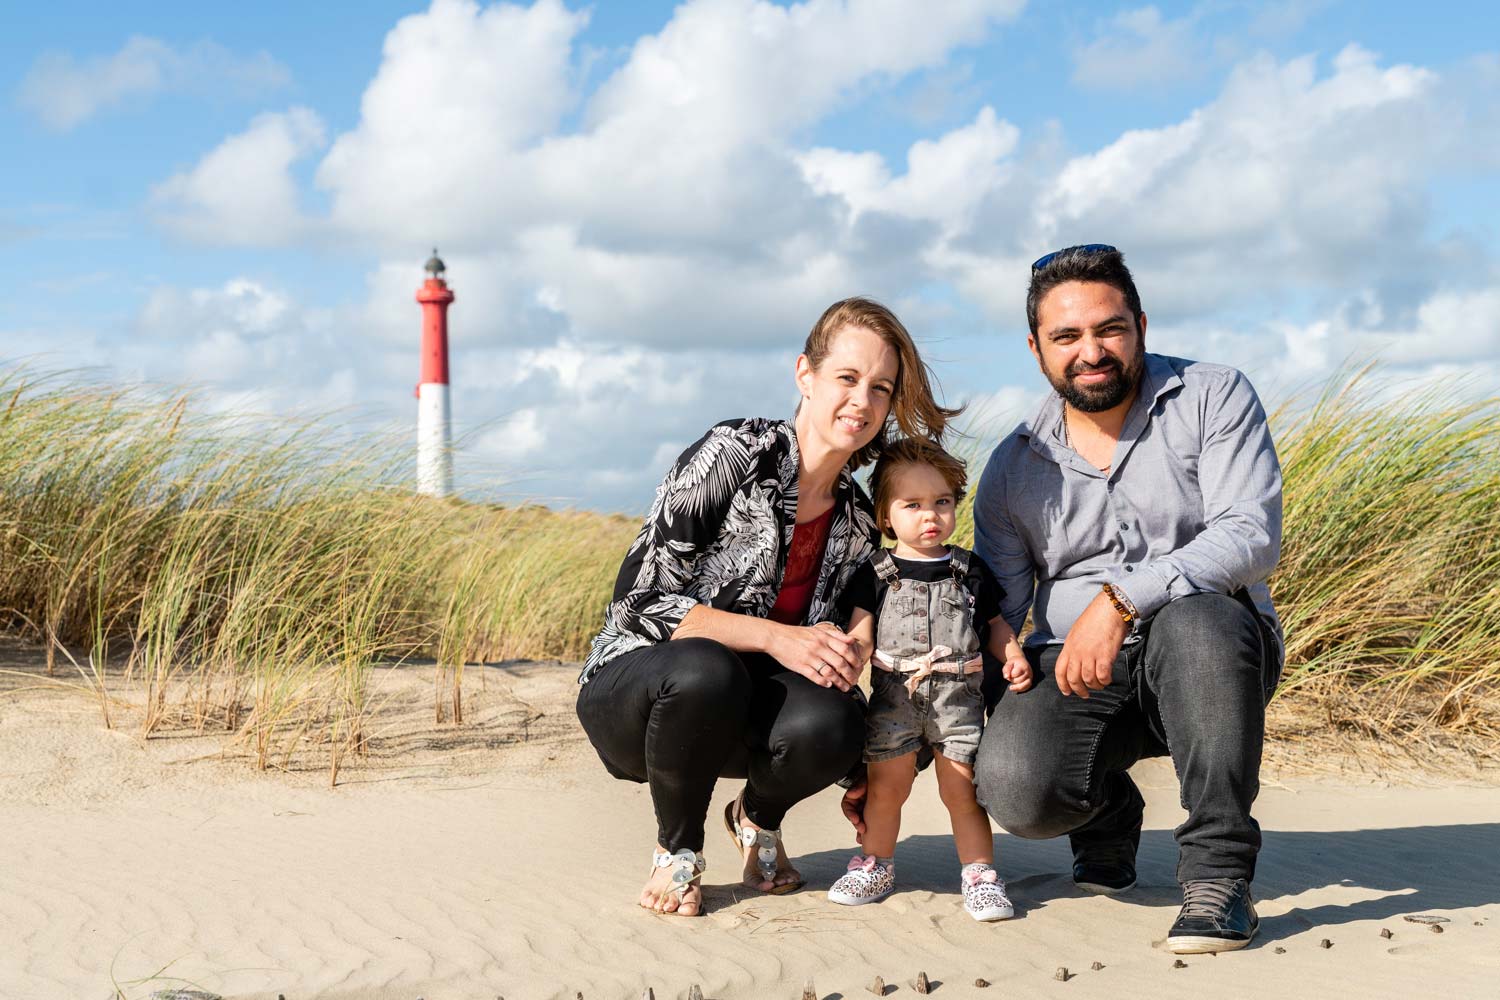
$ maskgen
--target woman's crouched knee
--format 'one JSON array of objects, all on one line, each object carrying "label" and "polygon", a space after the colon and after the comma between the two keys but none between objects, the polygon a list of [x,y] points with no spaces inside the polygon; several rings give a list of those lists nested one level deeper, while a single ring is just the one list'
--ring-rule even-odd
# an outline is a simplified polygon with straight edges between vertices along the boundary
[{"label": "woman's crouched knee", "polygon": [[779,755],[787,755],[807,762],[819,762],[819,771],[826,771],[828,783],[844,776],[860,758],[865,741],[865,712],[851,695],[829,688],[824,695],[800,706],[796,714],[784,713],[776,725],[776,745],[771,749]]}]

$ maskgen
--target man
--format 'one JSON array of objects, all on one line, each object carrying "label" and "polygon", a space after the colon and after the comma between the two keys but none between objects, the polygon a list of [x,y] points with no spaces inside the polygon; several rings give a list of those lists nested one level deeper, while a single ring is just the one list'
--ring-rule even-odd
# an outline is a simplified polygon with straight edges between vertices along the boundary
[{"label": "man", "polygon": [[1075,883],[1089,892],[1114,894],[1133,887],[1144,800],[1126,772],[1140,758],[1171,753],[1188,818],[1175,832],[1184,902],[1166,942],[1178,954],[1235,950],[1251,941],[1258,922],[1249,890],[1262,838],[1250,808],[1257,795],[1266,703],[1281,673],[1280,631],[1265,583],[1278,558],[1282,516],[1281,475],[1262,406],[1245,376],[1231,368],[1145,353],[1147,319],[1123,257],[1114,247],[1092,244],[1049,253],[1033,265],[1027,303],[1029,347],[1056,394],[994,449],[975,499],[976,548],[1007,592],[1002,614],[1018,630],[1030,609],[1034,630],[1025,643],[1037,684],[1030,693],[1002,697],[985,732],[975,767],[980,801],[1007,832],[1030,839],[1070,835]]}]

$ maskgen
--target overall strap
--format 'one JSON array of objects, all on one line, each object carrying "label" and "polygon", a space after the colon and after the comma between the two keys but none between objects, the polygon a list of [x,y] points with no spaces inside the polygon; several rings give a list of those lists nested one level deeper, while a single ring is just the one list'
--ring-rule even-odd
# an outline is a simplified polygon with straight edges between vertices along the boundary
[{"label": "overall strap", "polygon": [[890,550],[882,547],[872,554],[871,563],[879,579],[887,584],[891,591],[899,591],[901,586],[898,571],[890,554]]},{"label": "overall strap", "polygon": [[965,582],[970,568],[970,555],[969,551],[959,546],[950,546],[950,565],[954,579],[959,585],[961,589],[965,589]]}]

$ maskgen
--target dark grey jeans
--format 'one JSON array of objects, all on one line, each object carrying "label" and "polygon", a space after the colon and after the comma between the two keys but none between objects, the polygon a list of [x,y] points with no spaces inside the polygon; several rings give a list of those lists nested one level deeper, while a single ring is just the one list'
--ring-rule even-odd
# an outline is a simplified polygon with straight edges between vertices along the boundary
[{"label": "dark grey jeans", "polygon": [[1127,645],[1115,662],[1111,685],[1085,699],[1060,693],[1052,673],[1061,646],[1027,650],[1037,680],[1029,692],[1002,696],[987,724],[975,765],[978,799],[1000,826],[1014,835],[1038,840],[1069,833],[1075,858],[1132,860],[1139,840],[1144,802],[1126,770],[1141,758],[1171,754],[1188,819],[1174,831],[1179,848],[1178,881],[1212,878],[1253,878],[1262,835],[1250,809],[1258,793],[1265,707],[1281,674],[1281,651],[1275,636],[1243,593],[1231,597],[1207,593],[1171,601],[1147,623],[1143,639]]}]

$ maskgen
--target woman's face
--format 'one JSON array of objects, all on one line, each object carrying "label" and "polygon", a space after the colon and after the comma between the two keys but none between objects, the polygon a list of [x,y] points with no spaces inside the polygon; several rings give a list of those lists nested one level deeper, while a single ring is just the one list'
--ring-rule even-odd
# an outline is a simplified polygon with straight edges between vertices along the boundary
[{"label": "woman's face", "polygon": [[889,416],[899,370],[898,354],[877,334],[863,327],[845,326],[834,334],[828,354],[817,369],[813,369],[805,353],[797,359],[796,380],[803,399],[798,426],[819,437],[831,450],[852,454],[872,441]]}]

